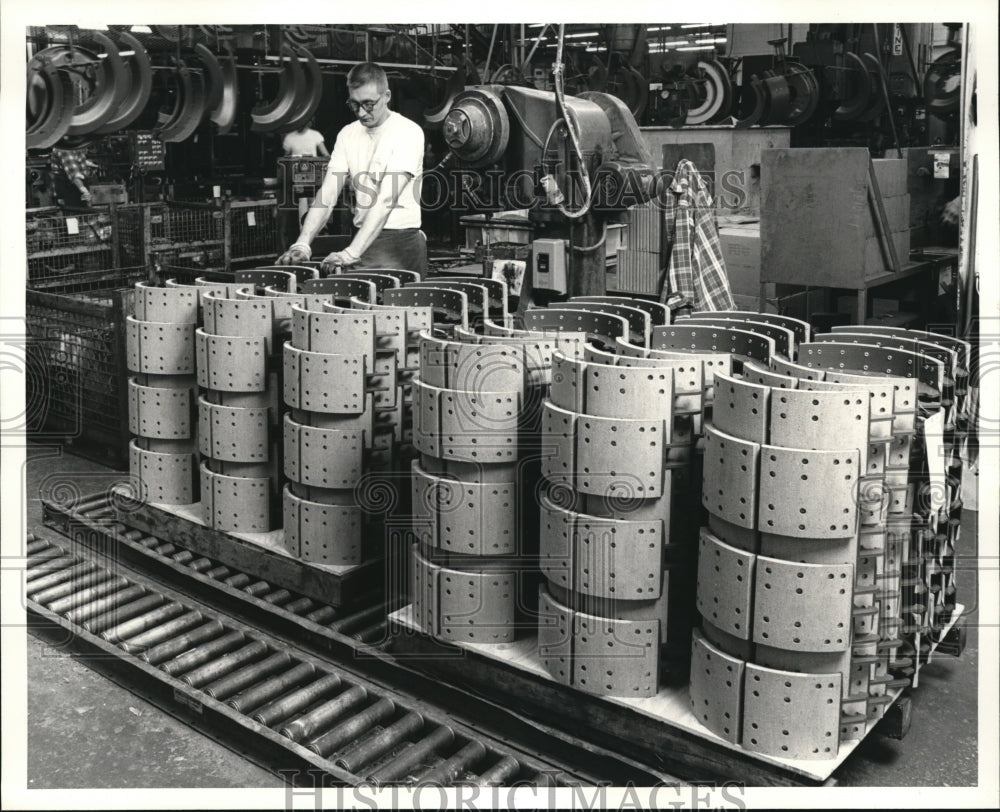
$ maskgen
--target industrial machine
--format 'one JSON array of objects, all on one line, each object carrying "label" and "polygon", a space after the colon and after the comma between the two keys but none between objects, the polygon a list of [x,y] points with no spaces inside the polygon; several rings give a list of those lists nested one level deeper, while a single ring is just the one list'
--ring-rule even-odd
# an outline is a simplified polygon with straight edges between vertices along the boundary
[{"label": "industrial machine", "polygon": [[[442,124],[444,140],[461,165],[501,181],[498,198],[489,202],[497,208],[526,208],[540,240],[536,244],[533,280],[528,278],[526,290],[545,288],[572,295],[605,294],[605,242],[608,224],[618,219],[628,206],[648,201],[654,192],[654,164],[632,114],[622,100],[607,93],[588,91],[567,99],[560,90],[558,59],[556,92],[492,84],[470,87],[457,95]],[[565,239],[565,254],[558,249]]]},{"label": "industrial machine", "polygon": [[314,197],[322,184],[329,159],[324,157],[296,156],[279,158],[277,163],[278,181],[278,186],[281,191],[281,202],[284,207],[295,208],[295,202],[298,196]]}]

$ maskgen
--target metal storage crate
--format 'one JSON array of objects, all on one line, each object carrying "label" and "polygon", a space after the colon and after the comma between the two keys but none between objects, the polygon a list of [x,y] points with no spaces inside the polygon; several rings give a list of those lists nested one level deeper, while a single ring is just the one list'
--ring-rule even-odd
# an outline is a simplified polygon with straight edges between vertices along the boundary
[{"label": "metal storage crate", "polygon": [[148,245],[145,234],[145,218],[146,206],[141,204],[129,204],[117,207],[117,216],[119,259],[120,265],[127,268],[148,264]]},{"label": "metal storage crate", "polygon": [[116,237],[112,210],[91,213],[67,214],[56,208],[28,210],[26,220],[27,279],[29,283],[81,272],[97,271],[116,266]]},{"label": "metal storage crate", "polygon": [[150,250],[177,247],[188,248],[221,245],[223,241],[224,221],[222,209],[212,203],[177,202],[146,203],[146,244]]},{"label": "metal storage crate", "polygon": [[26,289],[27,360],[26,395],[29,415],[28,436],[41,441],[72,443],[79,452],[106,464],[121,468],[127,467],[129,438],[125,344],[125,319],[134,309],[134,282],[146,279],[147,269],[142,267],[110,271],[68,281],[61,285],[50,282],[44,289]]},{"label": "metal storage crate", "polygon": [[229,200],[224,203],[225,219],[225,268],[230,270],[237,266],[250,267],[262,261],[272,262],[279,253],[279,225],[277,213],[277,201],[273,198],[259,200]]},{"label": "metal storage crate", "polygon": [[162,281],[174,279],[180,282],[190,284],[200,277],[218,278],[220,274],[227,275],[222,245],[206,249],[175,249],[153,252],[151,256],[151,269],[153,274]]},{"label": "metal storage crate", "polygon": [[27,281],[29,286],[68,283],[72,280],[99,276],[109,269],[128,269],[145,263],[140,207],[112,204],[91,213],[66,213],[55,207],[27,210],[26,222]]}]

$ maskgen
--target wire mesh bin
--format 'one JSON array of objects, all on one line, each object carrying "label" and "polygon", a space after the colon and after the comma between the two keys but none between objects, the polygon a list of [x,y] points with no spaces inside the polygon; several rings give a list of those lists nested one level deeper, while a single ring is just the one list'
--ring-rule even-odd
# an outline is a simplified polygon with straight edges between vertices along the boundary
[{"label": "wire mesh bin", "polygon": [[220,274],[227,275],[223,247],[219,245],[208,248],[172,249],[165,251],[154,251],[151,256],[151,268],[154,275],[164,281],[171,279],[187,284],[193,284],[198,277],[218,278]]},{"label": "wire mesh bin", "polygon": [[273,261],[279,252],[279,225],[277,213],[277,202],[274,198],[255,200],[228,200],[225,204],[225,226],[226,268],[231,269],[238,265],[252,265],[261,260]]},{"label": "wire mesh bin", "polygon": [[26,288],[26,363],[27,436],[42,441],[72,443],[79,452],[117,468],[127,467],[129,434],[125,353],[125,318],[134,311],[134,282],[146,279],[146,267],[106,271],[102,277],[92,273],[87,279],[71,279],[61,285],[51,282],[43,289]]},{"label": "wire mesh bin", "polygon": [[128,268],[148,264],[148,252],[145,231],[145,224],[144,220],[147,206],[140,204],[128,204],[117,207],[117,223],[119,254],[119,262],[121,266]]},{"label": "wire mesh bin", "polygon": [[224,218],[222,210],[213,203],[179,202],[171,201],[146,204],[147,208],[146,231],[147,237],[146,243],[150,250],[180,247],[210,246],[223,243]]},{"label": "wire mesh bin", "polygon": [[66,213],[55,207],[27,210],[26,218],[27,284],[33,287],[52,284],[71,284],[75,280],[102,278],[108,269],[127,269],[146,264],[141,206],[111,204],[102,209],[86,213]]},{"label": "wire mesh bin", "polygon": [[55,208],[29,210],[26,214],[27,277],[29,284],[80,272],[91,272],[116,266],[116,235],[114,225],[114,214],[112,210],[89,213],[67,214]]}]

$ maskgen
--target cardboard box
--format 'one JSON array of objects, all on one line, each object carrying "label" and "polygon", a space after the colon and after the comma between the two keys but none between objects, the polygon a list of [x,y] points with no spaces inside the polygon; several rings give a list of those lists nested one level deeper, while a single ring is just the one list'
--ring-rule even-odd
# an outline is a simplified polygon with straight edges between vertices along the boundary
[{"label": "cardboard box", "polygon": [[759,224],[755,224],[748,227],[727,227],[719,230],[720,243],[732,292],[759,297],[761,258],[761,246]]},{"label": "cardboard box", "polygon": [[890,158],[872,159],[880,192],[884,198],[893,197],[906,194],[907,190],[908,164],[907,159]]},{"label": "cardboard box", "polygon": [[874,297],[870,299],[872,317],[875,318],[898,313],[900,310],[900,300],[889,298],[882,298]]},{"label": "cardboard box", "polygon": [[[899,196],[883,198],[883,203],[891,232],[897,232],[910,228],[910,197],[907,193]],[[869,215],[865,220],[865,237],[875,236],[878,232],[876,228],[876,213],[869,203],[868,209]]]},{"label": "cardboard box", "polygon": [[[884,257],[881,248],[879,238],[875,236],[866,238],[864,266],[866,277],[876,276],[891,270]],[[896,232],[892,234],[897,256],[901,265],[905,265],[909,260],[910,233],[908,229]]]}]

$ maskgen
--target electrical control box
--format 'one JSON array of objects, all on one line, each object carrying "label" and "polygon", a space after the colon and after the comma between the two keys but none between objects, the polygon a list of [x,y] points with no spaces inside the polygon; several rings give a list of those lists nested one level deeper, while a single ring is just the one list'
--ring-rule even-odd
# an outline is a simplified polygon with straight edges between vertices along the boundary
[{"label": "electrical control box", "polygon": [[295,156],[297,157],[280,157],[277,163],[278,183],[281,195],[279,206],[286,208],[296,208],[298,197],[314,197],[324,181],[329,161],[328,157]]},{"label": "electrical control box", "polygon": [[532,245],[532,286],[536,289],[546,290],[562,293],[567,293],[567,265],[568,243],[565,239],[544,238],[533,240]]}]

